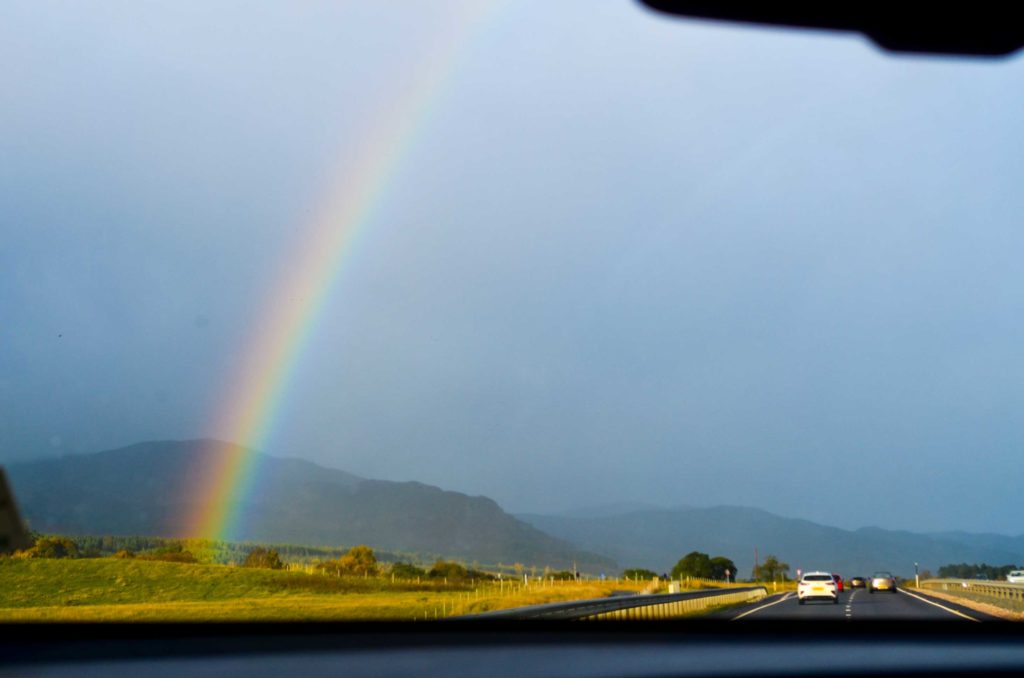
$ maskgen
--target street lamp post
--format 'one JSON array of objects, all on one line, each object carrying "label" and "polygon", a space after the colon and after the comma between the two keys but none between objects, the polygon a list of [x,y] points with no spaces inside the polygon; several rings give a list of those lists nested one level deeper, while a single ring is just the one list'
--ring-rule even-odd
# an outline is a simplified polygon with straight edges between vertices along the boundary
[{"label": "street lamp post", "polygon": [[920,588],[919,568],[919,564],[916,562],[914,563],[915,567],[915,587]]}]

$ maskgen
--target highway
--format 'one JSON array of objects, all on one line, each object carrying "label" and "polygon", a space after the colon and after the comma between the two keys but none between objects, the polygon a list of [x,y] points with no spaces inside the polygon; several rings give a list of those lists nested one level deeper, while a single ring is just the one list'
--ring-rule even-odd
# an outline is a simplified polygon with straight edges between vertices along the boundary
[{"label": "highway", "polygon": [[966,623],[998,620],[989,615],[946,601],[928,597],[917,591],[900,590],[895,594],[885,592],[869,593],[864,589],[847,590],[839,595],[839,603],[809,601],[804,605],[799,605],[794,591],[769,597],[758,603],[722,611],[712,616],[738,621],[749,620],[775,620],[870,621],[917,620],[930,621],[962,621]]}]

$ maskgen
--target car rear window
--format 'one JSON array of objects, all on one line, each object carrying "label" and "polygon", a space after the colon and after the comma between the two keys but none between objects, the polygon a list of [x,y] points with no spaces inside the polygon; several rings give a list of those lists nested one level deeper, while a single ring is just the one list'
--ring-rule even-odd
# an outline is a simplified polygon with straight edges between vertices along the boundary
[{"label": "car rear window", "polygon": [[804,577],[804,581],[831,581],[834,579],[828,575],[808,575]]}]

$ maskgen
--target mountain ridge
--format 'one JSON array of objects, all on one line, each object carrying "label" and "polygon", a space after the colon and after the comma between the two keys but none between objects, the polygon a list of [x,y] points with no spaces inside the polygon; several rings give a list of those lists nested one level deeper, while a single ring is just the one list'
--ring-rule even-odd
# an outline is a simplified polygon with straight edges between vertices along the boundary
[{"label": "mountain ridge", "polygon": [[[280,458],[252,451],[258,456],[252,492],[233,508],[240,517],[235,538],[260,542],[351,545],[361,543],[392,551],[427,553],[485,563],[512,562],[566,569],[576,563],[593,571],[613,570],[617,565],[610,559],[578,549],[512,517],[489,497],[475,497],[416,482],[396,482],[364,478],[297,458]],[[197,496],[203,486],[196,477],[215,455],[240,451],[238,445],[205,439],[180,441],[149,441],[110,450],[11,464],[7,468],[22,513],[35,531],[69,534],[101,534],[197,537],[188,521],[204,498]]]},{"label": "mountain ridge", "polygon": [[729,557],[736,563],[742,577],[749,576],[753,567],[756,547],[760,560],[771,553],[791,565],[791,576],[798,570],[824,569],[850,575],[868,575],[876,569],[885,569],[909,576],[913,574],[915,561],[921,570],[930,569],[935,572],[940,565],[962,562],[986,562],[999,565],[1024,561],[1024,538],[995,535],[966,535],[958,539],[950,537],[950,533],[931,534],[866,527],[851,530],[819,524],[805,519],[783,517],[755,507],[717,506],[713,507],[635,511],[597,519],[539,514],[516,514],[519,518],[552,535],[562,537],[582,548],[614,557],[624,567],[643,567],[667,572],[681,556],[693,550]]}]

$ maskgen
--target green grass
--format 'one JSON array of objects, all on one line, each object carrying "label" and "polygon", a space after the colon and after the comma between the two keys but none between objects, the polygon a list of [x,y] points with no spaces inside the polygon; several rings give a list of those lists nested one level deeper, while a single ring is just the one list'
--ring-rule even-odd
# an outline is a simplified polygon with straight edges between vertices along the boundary
[{"label": "green grass", "polygon": [[107,558],[65,560],[2,558],[0,562],[0,621],[230,621],[402,619],[425,619],[563,600],[601,597],[632,585],[613,582],[574,582],[535,584],[525,588],[521,584],[447,584],[435,581],[391,582],[389,578],[332,577],[301,572],[250,569],[221,565],[188,564]]},{"label": "green grass", "polygon": [[65,560],[0,558],[0,608],[54,606],[177,602],[182,601],[221,601],[240,598],[264,598],[302,594],[341,594],[392,591],[438,590],[461,588],[434,583],[392,582],[383,579],[351,577],[340,578],[294,572],[252,569],[226,566],[108,558]]}]

